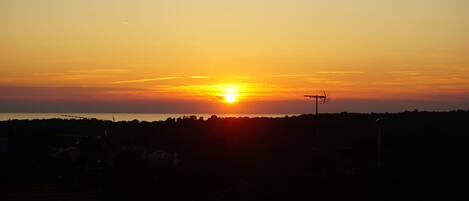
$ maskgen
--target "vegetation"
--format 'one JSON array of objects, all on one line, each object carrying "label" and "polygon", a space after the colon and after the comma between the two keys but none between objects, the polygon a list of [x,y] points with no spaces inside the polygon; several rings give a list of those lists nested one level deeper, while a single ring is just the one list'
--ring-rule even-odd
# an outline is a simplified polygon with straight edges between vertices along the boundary
[{"label": "vegetation", "polygon": [[469,112],[461,111],[435,113],[414,111],[395,114],[322,114],[317,116],[307,115],[279,118],[218,118],[214,116],[206,120],[188,117],[156,122],[115,122],[92,119],[76,120],[16,120],[0,122],[1,138],[8,138],[8,153],[1,158],[5,163],[2,167],[2,184],[11,187],[13,191],[33,185],[57,184],[72,189],[95,192],[99,200],[312,200],[445,200],[460,199],[466,193],[464,178],[467,174],[469,150],[469,138],[468,134]]}]

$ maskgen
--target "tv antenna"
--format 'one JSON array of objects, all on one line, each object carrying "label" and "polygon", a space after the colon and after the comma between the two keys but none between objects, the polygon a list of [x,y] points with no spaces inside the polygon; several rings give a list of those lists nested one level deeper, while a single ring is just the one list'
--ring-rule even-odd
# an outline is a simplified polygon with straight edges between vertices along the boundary
[{"label": "tv antenna", "polygon": [[318,104],[319,100],[322,100],[323,103],[326,103],[327,96],[325,91],[323,91],[323,95],[304,95],[304,97],[308,98],[315,99],[315,110],[317,116],[318,114]]}]

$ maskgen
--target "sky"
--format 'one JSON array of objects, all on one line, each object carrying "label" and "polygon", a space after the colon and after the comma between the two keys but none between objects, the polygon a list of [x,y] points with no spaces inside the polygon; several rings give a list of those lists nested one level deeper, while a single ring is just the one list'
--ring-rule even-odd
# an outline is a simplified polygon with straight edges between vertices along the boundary
[{"label": "sky", "polygon": [[469,109],[469,11],[469,0],[395,0],[391,1],[369,0],[241,0],[234,1],[206,0],[98,0],[0,0],[0,112],[132,112],[225,113],[307,113],[313,111],[313,102],[304,98],[304,94],[322,94],[326,91],[329,101],[319,107],[325,112],[395,112],[414,109],[435,111],[440,110]]}]

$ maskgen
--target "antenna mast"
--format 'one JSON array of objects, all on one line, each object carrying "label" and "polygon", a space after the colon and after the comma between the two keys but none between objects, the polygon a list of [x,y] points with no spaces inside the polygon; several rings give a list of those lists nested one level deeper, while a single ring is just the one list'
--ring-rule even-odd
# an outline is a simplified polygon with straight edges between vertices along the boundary
[{"label": "antenna mast", "polygon": [[322,99],[324,103],[325,103],[325,102],[327,98],[325,91],[324,93],[323,91],[324,95],[304,95],[304,97],[308,98],[315,99],[315,114],[318,115],[318,102],[321,98]]}]

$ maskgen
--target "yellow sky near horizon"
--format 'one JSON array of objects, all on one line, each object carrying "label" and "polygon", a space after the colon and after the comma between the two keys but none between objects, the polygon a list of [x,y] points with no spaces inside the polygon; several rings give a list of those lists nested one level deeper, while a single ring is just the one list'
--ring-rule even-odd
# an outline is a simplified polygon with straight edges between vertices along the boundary
[{"label": "yellow sky near horizon", "polygon": [[205,100],[218,95],[228,86],[234,85],[240,90],[240,100],[279,100],[302,99],[302,94],[322,90],[330,91],[337,98],[371,98],[380,99],[454,97],[466,97],[469,92],[469,18],[469,0],[401,0],[387,1],[365,0],[352,1],[346,0],[248,0],[230,1],[208,0],[135,1],[125,0],[0,0],[0,86],[47,87],[84,87],[109,89],[102,93],[103,98],[113,94],[120,98],[132,96],[145,99],[177,98]]}]

